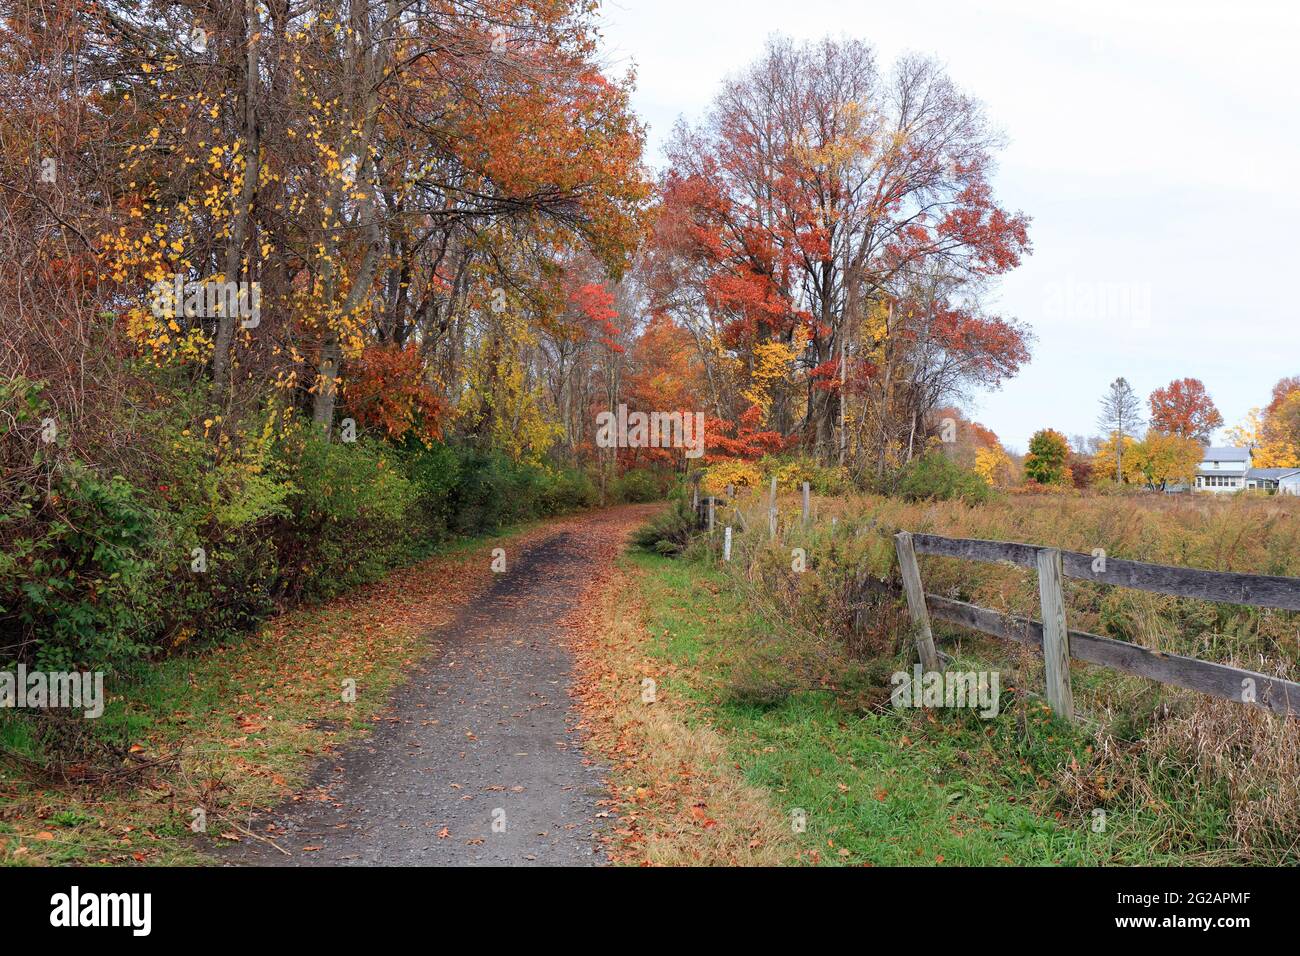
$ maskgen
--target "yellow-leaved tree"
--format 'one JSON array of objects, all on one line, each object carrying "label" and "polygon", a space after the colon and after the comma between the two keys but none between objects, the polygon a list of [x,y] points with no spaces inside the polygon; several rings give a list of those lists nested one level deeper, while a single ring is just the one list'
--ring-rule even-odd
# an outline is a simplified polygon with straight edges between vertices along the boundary
[{"label": "yellow-leaved tree", "polygon": [[1191,485],[1203,456],[1203,447],[1193,438],[1151,430],[1142,441],[1124,454],[1126,467],[1131,454],[1134,467],[1149,487],[1163,489],[1169,485],[1180,484]]},{"label": "yellow-leaved tree", "polygon": [[[1100,445],[1093,458],[1093,467],[1094,483],[1099,485],[1114,484],[1117,471],[1115,438],[1112,436]],[[1123,436],[1123,482],[1127,484],[1144,482],[1144,475],[1139,464],[1132,452],[1139,442],[1129,436]]]},{"label": "yellow-leaved tree", "polygon": [[1291,434],[1286,427],[1288,411],[1300,422],[1300,392],[1294,392],[1280,404],[1277,413],[1265,414],[1261,408],[1252,409],[1243,423],[1226,431],[1227,439],[1231,445],[1252,448],[1252,466],[1259,468],[1300,467],[1300,436]]}]

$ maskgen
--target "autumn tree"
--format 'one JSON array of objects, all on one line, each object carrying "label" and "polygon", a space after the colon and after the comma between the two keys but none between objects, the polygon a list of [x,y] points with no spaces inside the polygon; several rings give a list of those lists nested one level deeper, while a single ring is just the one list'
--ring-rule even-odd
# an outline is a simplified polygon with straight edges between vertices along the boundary
[{"label": "autumn tree", "polygon": [[1043,485],[1059,485],[1067,483],[1067,464],[1070,453],[1070,448],[1067,440],[1063,434],[1050,428],[1040,430],[1033,435],[1029,444],[1029,449],[1024,461],[1024,471],[1027,478]]},{"label": "autumn tree", "polygon": [[1207,445],[1214,431],[1223,425],[1223,418],[1199,379],[1183,378],[1172,382],[1167,386],[1154,390],[1149,397],[1151,427],[1159,432],[1190,438]]},{"label": "autumn tree", "polygon": [[1101,401],[1101,410],[1098,420],[1099,427],[1112,438],[1116,462],[1115,475],[1117,483],[1124,482],[1123,458],[1125,447],[1124,438],[1131,435],[1140,427],[1140,409],[1139,400],[1127,380],[1122,376],[1112,382],[1108,391]]},{"label": "autumn tree", "polygon": [[1287,376],[1278,381],[1273,387],[1270,402],[1265,410],[1267,414],[1274,414],[1284,402],[1295,393],[1300,391],[1300,376]]},{"label": "autumn tree", "polygon": [[1128,453],[1136,472],[1140,473],[1148,488],[1155,490],[1165,490],[1170,484],[1191,486],[1203,455],[1203,448],[1199,441],[1192,437],[1151,429],[1142,441],[1134,444]]},{"label": "autumn tree", "polygon": [[1286,377],[1274,386],[1269,406],[1252,409],[1243,423],[1228,430],[1226,439],[1235,445],[1252,449],[1252,462],[1257,467],[1300,467],[1300,377]]},{"label": "autumn tree", "polygon": [[1092,482],[1097,485],[1116,484],[1135,484],[1143,481],[1143,474],[1138,461],[1133,452],[1138,443],[1136,439],[1128,435],[1121,436],[1112,435],[1099,443],[1092,457]]},{"label": "autumn tree", "polygon": [[972,470],[982,478],[990,487],[1003,488],[1011,484],[1015,478],[1015,469],[1012,460],[1000,445],[980,447],[976,450]]},{"label": "autumn tree", "polygon": [[744,395],[761,391],[768,428],[797,437],[804,448],[830,460],[852,456],[881,470],[889,453],[904,457],[923,445],[929,412],[970,385],[995,386],[1028,359],[1026,332],[1014,322],[981,311],[977,292],[986,280],[1015,267],[1028,249],[1026,217],[1005,213],[993,199],[987,176],[998,141],[974,100],[960,92],[932,61],[907,57],[885,73],[868,45],[850,40],[802,44],[776,37],[759,60],[724,87],[700,127],[679,126],[668,148],[671,167],[661,184],[662,208],[646,265],[655,305],[692,330],[720,412],[736,418],[750,403]]}]

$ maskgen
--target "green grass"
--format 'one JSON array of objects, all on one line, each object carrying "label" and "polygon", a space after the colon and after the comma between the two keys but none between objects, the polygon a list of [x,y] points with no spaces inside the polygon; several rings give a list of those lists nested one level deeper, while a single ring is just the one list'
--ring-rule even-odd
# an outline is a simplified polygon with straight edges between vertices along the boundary
[{"label": "green grass", "polygon": [[[726,577],[707,564],[636,553],[626,558],[637,571],[647,605],[647,627],[654,639],[653,654],[677,666],[670,689],[691,699],[700,718],[710,721],[727,739],[733,758],[750,782],[768,789],[787,812],[806,811],[803,862],[858,865],[1112,865],[1186,862],[1176,848],[1161,846],[1155,808],[1107,807],[1104,832],[1094,832],[1091,810],[1063,806],[1054,780],[1059,768],[1085,762],[1088,735],[1055,719],[1042,700],[1003,689],[1000,715],[987,721],[971,711],[882,711],[854,704],[853,681],[882,684],[887,697],[889,672],[909,666],[900,660],[844,670],[832,688],[808,687],[774,691],[771,705],[748,703],[735,690],[738,673],[775,671],[771,657],[786,642],[733,591]],[[1215,841],[1219,815],[1193,805],[1184,824],[1202,845]],[[980,663],[959,658],[952,665],[958,670],[980,670]]]}]

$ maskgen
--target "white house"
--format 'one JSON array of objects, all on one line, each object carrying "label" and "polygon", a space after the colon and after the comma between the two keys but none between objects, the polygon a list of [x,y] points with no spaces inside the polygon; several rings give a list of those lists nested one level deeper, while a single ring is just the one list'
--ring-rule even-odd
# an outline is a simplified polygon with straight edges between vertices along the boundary
[{"label": "white house", "polygon": [[1194,486],[1195,490],[1217,493],[1251,490],[1273,491],[1280,494],[1300,494],[1300,468],[1255,468],[1252,464],[1252,457],[1250,448],[1222,447],[1209,447],[1204,450],[1203,459],[1197,470]]}]

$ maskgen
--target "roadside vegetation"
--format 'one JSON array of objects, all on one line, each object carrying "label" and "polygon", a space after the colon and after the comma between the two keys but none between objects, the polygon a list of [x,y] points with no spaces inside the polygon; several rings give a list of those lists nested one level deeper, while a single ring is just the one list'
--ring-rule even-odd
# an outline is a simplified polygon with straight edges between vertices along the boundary
[{"label": "roadside vegetation", "polygon": [[365,733],[387,703],[390,689],[402,681],[430,648],[424,637],[492,582],[487,552],[499,545],[522,550],[545,526],[500,537],[463,538],[431,557],[323,603],[277,615],[254,632],[226,641],[210,642],[139,669],[134,680],[109,683],[106,712],[97,721],[0,711],[0,863],[11,865],[102,864],[135,865],[208,864],[214,847],[239,839],[269,839],[246,826],[252,810],[270,807],[301,789],[313,761]]},{"label": "roadside vegetation", "polygon": [[[1001,672],[999,716],[987,721],[972,711],[898,710],[890,706],[891,674],[911,669],[914,657],[905,607],[873,582],[897,580],[892,533],[897,530],[1034,543],[1157,563],[1300,577],[1300,502],[1279,498],[1194,499],[1169,497],[1015,495],[972,506],[960,500],[915,502],[873,495],[815,499],[815,524],[802,530],[797,497],[782,497],[780,542],[767,540],[766,496],[746,492],[735,507],[722,509],[714,538],[697,534],[676,561],[641,550],[636,558],[660,658],[672,666],[672,685],[691,697],[724,737],[749,782],[768,788],[788,810],[808,810],[808,849],[824,861],[883,863],[1296,863],[1300,830],[1300,745],[1291,720],[1082,664],[1072,668],[1080,722],[1073,727],[1055,719],[1041,698],[1041,658],[1026,649],[935,623],[941,649],[952,657],[951,670]],[[1151,647],[1293,678],[1300,669],[1300,614],[1208,603],[1071,581],[1068,592],[1070,626]],[[930,592],[1037,619],[1039,614],[1033,577],[1021,569],[924,557],[925,586]],[[734,530],[732,561],[721,561],[721,526]],[[806,549],[807,572],[792,572],[791,548]]]}]

